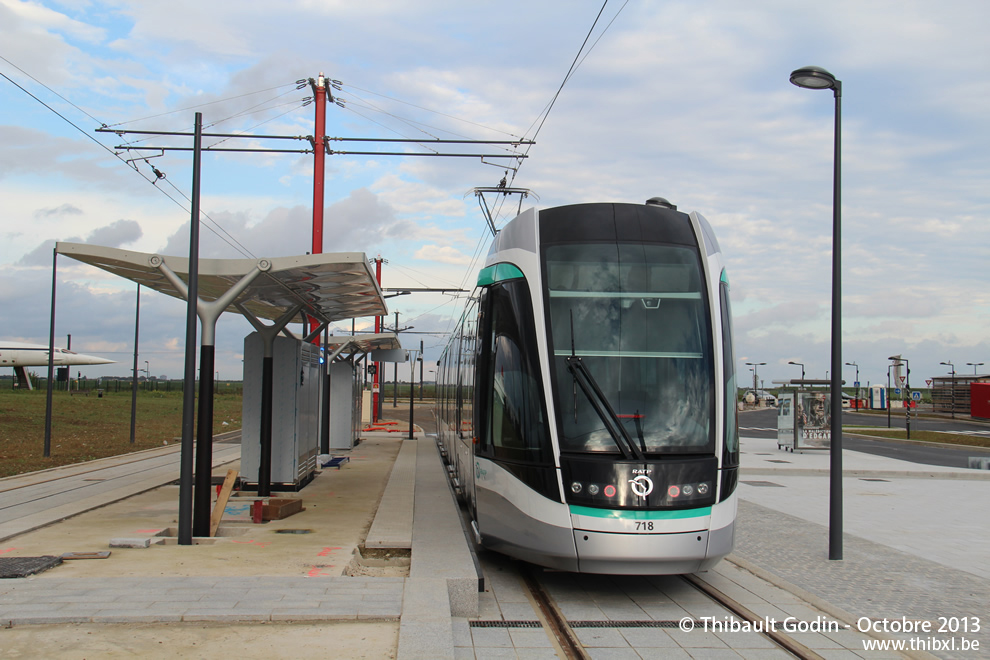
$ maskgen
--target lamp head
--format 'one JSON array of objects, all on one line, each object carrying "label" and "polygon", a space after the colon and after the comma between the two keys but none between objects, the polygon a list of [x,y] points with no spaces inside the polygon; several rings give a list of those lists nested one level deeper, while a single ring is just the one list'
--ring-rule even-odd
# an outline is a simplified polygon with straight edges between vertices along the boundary
[{"label": "lamp head", "polygon": [[835,76],[823,68],[815,66],[806,66],[792,72],[790,76],[790,82],[795,85],[803,88],[812,89],[834,89],[837,93],[841,88],[841,82],[836,79]]}]

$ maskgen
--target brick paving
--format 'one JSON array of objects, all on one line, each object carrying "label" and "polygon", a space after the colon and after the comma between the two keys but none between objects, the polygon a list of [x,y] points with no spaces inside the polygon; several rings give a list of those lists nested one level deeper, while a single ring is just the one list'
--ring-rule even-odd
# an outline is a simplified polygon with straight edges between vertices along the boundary
[{"label": "brick paving", "polygon": [[938,623],[940,617],[979,617],[981,631],[964,635],[980,643],[980,654],[932,651],[937,657],[948,658],[990,657],[990,580],[848,534],[843,537],[843,560],[829,561],[827,554],[828,531],[825,527],[744,500],[740,503],[735,554],[856,617],[927,620]]}]

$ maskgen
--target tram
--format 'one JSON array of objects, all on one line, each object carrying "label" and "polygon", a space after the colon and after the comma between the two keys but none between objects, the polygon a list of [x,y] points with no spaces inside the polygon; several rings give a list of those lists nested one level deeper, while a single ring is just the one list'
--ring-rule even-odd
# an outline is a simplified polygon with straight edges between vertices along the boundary
[{"label": "tram", "polygon": [[698,212],[684,213],[661,197],[642,204],[594,203],[524,211],[496,234],[473,293],[439,363],[437,403],[438,442],[450,476],[471,517],[476,541],[488,548],[544,567],[575,572],[611,574],[684,574],[708,569],[733,549],[739,455],[736,389],[728,284],[723,257],[710,225]]}]

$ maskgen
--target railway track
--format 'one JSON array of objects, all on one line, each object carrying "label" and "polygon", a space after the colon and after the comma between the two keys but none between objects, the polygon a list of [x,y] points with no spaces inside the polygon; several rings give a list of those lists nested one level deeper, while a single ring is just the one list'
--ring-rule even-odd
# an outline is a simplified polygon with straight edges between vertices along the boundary
[{"label": "railway track", "polygon": [[[547,634],[559,657],[569,660],[584,660],[592,656],[581,641],[581,631],[595,629],[606,635],[611,629],[630,639],[643,638],[639,633],[628,634],[633,629],[665,629],[674,633],[681,630],[681,640],[693,630],[703,631],[706,620],[691,617],[665,620],[576,619],[565,616],[566,607],[561,607],[552,596],[553,587],[546,584],[547,576],[553,583],[554,577],[566,574],[544,573],[539,569],[520,562],[512,562],[537,619],[470,621],[471,628],[541,629]],[[762,630],[760,624],[764,619],[743,605],[698,577],[693,575],[664,577],[664,584],[689,586],[692,593],[703,594],[708,602],[716,604],[725,610],[725,615],[740,623],[751,622],[753,630],[777,647],[802,660],[822,660],[822,656],[779,629]],[[589,585],[598,584],[597,590],[588,593],[589,600],[607,601],[614,598],[614,594],[601,584],[600,576],[593,576],[585,583]],[[625,578],[618,578],[626,584],[634,583]],[[585,584],[584,577],[575,577],[577,581]],[[632,644],[633,651],[638,649]]]},{"label": "railway track", "polygon": [[[166,484],[177,479],[179,472],[179,449],[170,447],[143,451],[6,478],[0,482],[0,542],[24,533]],[[234,434],[215,440],[214,463],[218,465],[239,459],[240,447],[233,446]]]}]

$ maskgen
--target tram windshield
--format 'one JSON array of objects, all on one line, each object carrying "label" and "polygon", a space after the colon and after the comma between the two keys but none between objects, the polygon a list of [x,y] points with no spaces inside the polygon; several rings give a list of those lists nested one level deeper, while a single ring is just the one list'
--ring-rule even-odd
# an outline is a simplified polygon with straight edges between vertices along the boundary
[{"label": "tram windshield", "polygon": [[[619,423],[643,454],[705,452],[714,450],[712,340],[701,266],[697,249],[677,245],[596,243],[549,245],[545,252],[550,334],[562,452],[627,453],[613,424]],[[578,358],[609,406],[597,405],[587,387],[582,388],[573,363]]]}]

